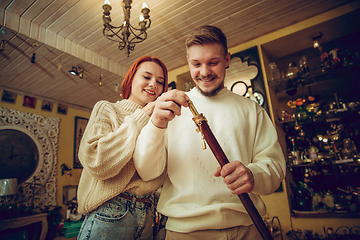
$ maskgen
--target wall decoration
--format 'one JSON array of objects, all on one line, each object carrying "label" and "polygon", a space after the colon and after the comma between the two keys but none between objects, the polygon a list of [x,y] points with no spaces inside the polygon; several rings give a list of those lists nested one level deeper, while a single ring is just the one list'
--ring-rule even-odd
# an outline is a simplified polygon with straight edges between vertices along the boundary
[{"label": "wall decoration", "polygon": [[[0,136],[0,156],[9,156],[1,159],[2,172],[7,174],[11,172],[13,174],[5,176],[8,178],[17,178],[19,187],[16,195],[6,196],[0,196],[0,205],[11,202],[29,207],[57,205],[56,198],[56,172],[58,140],[60,118],[53,118],[0,107]],[[4,170],[4,166],[9,168],[9,170]],[[27,170],[25,175],[24,168]]]},{"label": "wall decoration", "polygon": [[24,97],[23,106],[31,108],[35,108],[36,104],[36,98],[27,96],[25,95]]},{"label": "wall decoration", "polygon": [[88,123],[88,119],[87,118],[77,117],[76,115],[75,120],[75,126],[74,145],[74,163],[73,168],[83,168],[78,157],[79,146],[87,124]]},{"label": "wall decoration", "polygon": [[68,106],[64,104],[59,104],[61,103],[58,104],[57,113],[58,113],[66,115],[67,113]]},{"label": "wall decoration", "polygon": [[2,97],[2,101],[11,103],[15,104],[17,95],[16,93],[11,92],[4,90],[3,89]]},{"label": "wall decoration", "polygon": [[14,129],[2,129],[0,132],[0,145],[1,143],[0,152],[0,174],[1,178],[5,179],[9,179],[16,178],[19,183],[24,181],[30,177],[36,169],[39,161],[39,152],[36,144],[32,138],[27,134],[21,131]]},{"label": "wall decoration", "polygon": [[78,186],[76,185],[64,185],[63,188],[63,199],[62,203],[65,205],[68,205],[73,199],[77,198],[77,192]]},{"label": "wall decoration", "polygon": [[230,90],[235,93],[240,95],[245,96],[248,92],[249,86],[243,81],[237,81],[232,85]]},{"label": "wall decoration", "polygon": [[[234,92],[245,97],[247,97],[259,103],[267,112],[269,115],[269,109],[265,87],[261,67],[257,46],[245,50],[231,55],[231,59],[229,67],[226,71],[225,85]],[[247,77],[244,79],[240,78],[240,74]]]},{"label": "wall decoration", "polygon": [[53,106],[53,102],[45,100],[42,101],[42,105],[41,109],[46,111],[50,111],[51,113]]}]

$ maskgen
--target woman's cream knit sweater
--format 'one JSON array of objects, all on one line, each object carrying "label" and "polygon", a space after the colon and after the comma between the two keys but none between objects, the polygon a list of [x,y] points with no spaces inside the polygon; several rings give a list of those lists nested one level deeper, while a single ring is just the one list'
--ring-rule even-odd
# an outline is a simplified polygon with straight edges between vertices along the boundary
[{"label": "woman's cream knit sweater", "polygon": [[163,184],[163,175],[153,180],[145,182],[140,178],[135,169],[132,157],[135,147],[136,140],[142,128],[146,125],[149,120],[149,116],[141,110],[142,106],[135,103],[129,100],[122,100],[115,103],[111,103],[106,101],[99,101],[94,107],[80,144],[78,156],[83,167],[83,171],[79,183],[77,196],[79,205],[78,208],[79,213],[84,214],[92,211],[110,199],[125,191],[139,195],[149,194],[154,192]]}]

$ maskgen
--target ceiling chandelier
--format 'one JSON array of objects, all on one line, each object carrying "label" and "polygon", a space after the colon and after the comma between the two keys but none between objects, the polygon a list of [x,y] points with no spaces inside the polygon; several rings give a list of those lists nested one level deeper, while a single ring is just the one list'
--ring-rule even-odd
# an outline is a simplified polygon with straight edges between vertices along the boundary
[{"label": "ceiling chandelier", "polygon": [[104,24],[103,35],[110,40],[113,41],[119,42],[119,50],[127,49],[126,53],[129,58],[130,51],[133,51],[136,43],[143,42],[147,37],[146,30],[150,27],[151,23],[149,14],[150,10],[144,2],[141,9],[142,14],[139,18],[139,28],[136,28],[130,24],[130,12],[132,0],[123,0],[122,6],[124,14],[124,20],[122,25],[118,27],[111,25],[110,11],[112,8],[110,4],[109,0],[105,0],[104,4],[102,7],[104,11],[103,14],[103,20]]}]

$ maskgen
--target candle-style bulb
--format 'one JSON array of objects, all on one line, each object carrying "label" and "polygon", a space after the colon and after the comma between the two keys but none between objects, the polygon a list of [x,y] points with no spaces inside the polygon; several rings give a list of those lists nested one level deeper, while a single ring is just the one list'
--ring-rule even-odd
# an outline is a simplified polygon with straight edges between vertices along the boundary
[{"label": "candle-style bulb", "polygon": [[142,6],[143,10],[144,8],[148,8],[147,4],[144,2],[143,2]]},{"label": "candle-style bulb", "polygon": [[110,1],[109,0],[105,0],[104,2],[104,6],[106,4],[110,5]]},{"label": "candle-style bulb", "polygon": [[143,15],[141,15],[140,14],[139,19],[140,22],[144,21],[144,19]]}]

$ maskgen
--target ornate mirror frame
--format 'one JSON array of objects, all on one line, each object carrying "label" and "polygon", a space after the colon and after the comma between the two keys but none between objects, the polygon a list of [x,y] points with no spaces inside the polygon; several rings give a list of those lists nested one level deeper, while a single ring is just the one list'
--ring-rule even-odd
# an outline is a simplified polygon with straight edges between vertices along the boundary
[{"label": "ornate mirror frame", "polygon": [[[250,87],[255,95],[257,93],[262,96],[262,100],[261,105],[267,112],[269,115],[269,108],[268,104],[266,91],[263,77],[261,65],[258,50],[256,46],[246,50],[232,54],[231,56],[231,60],[235,58],[240,58],[242,62],[246,62],[248,67],[256,67],[258,70],[256,76],[253,77],[255,78],[250,79],[251,83],[251,86],[247,86],[245,83],[247,92]],[[235,84],[239,84],[239,82],[236,82]]]},{"label": "ornate mirror frame", "polygon": [[59,129],[60,118],[53,118],[19,111],[0,107],[0,130],[8,129],[17,130],[29,136],[33,140],[37,147],[38,153],[38,163],[32,175],[24,181],[19,183],[19,189],[16,195],[12,196],[0,196],[0,206],[10,201],[21,204],[26,206],[35,208],[39,206],[45,206],[56,205],[56,180],[57,148]]}]

